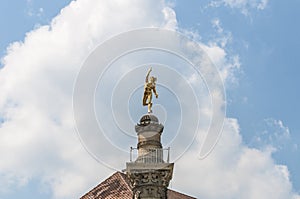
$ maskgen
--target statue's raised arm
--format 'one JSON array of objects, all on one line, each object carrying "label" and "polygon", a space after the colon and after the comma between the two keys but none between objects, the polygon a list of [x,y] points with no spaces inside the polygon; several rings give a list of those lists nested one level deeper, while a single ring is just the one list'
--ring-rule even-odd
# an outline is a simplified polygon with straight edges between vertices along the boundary
[{"label": "statue's raised arm", "polygon": [[147,73],[145,81],[146,84],[149,80],[149,76],[152,70],[152,68],[151,66]]},{"label": "statue's raised arm", "polygon": [[152,113],[152,93],[153,91],[155,95],[157,99],[158,97],[158,95],[156,89],[156,83],[155,83],[157,79],[158,78],[151,76],[149,81],[149,77],[150,73],[152,70],[152,68],[150,68],[147,73],[146,76],[144,87],[143,105],[144,106],[148,106],[148,113]]}]

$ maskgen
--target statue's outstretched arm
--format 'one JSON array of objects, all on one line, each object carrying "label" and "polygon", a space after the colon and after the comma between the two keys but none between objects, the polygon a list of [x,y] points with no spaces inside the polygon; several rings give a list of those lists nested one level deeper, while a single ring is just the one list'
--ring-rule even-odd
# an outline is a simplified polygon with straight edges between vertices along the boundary
[{"label": "statue's outstretched arm", "polygon": [[150,72],[152,71],[152,67],[151,66],[147,73],[145,81],[147,83],[149,79]]},{"label": "statue's outstretched arm", "polygon": [[155,93],[156,98],[158,98],[158,94],[156,90],[156,87],[153,88],[154,95]]}]

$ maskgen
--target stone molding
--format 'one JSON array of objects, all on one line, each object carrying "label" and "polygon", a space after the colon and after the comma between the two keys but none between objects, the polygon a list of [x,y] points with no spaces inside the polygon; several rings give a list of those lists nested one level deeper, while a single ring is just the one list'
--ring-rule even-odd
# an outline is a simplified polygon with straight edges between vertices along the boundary
[{"label": "stone molding", "polygon": [[161,134],[163,132],[164,126],[161,124],[151,123],[145,126],[143,125],[137,125],[135,126],[135,130],[137,133],[138,134],[145,132],[153,131]]},{"label": "stone molding", "polygon": [[129,173],[128,174],[132,188],[134,199],[142,199],[146,198],[161,199],[167,199],[167,188],[172,177],[172,170],[166,169],[167,170],[161,169],[159,170],[133,170]]}]

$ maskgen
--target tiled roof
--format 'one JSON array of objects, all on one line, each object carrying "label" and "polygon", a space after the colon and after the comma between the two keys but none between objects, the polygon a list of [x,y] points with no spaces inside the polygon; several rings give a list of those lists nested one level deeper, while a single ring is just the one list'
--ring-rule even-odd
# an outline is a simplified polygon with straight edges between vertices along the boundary
[{"label": "tiled roof", "polygon": [[80,198],[83,199],[120,199],[118,198],[127,199],[132,199],[132,193],[131,189],[130,184],[126,175],[120,172],[117,172],[98,185],[86,194]]},{"label": "tiled roof", "polygon": [[[128,177],[123,173],[119,172],[116,172],[111,176],[101,183],[94,188],[83,196],[82,195],[81,199],[132,199],[133,195],[129,181]],[[178,192],[172,190],[168,190],[168,199],[196,199],[196,198],[182,194]]]}]

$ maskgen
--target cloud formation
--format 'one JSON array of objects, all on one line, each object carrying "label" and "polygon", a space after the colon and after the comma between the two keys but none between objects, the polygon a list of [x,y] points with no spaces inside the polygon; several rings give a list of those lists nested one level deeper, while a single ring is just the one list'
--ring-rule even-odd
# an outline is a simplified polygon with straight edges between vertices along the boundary
[{"label": "cloud formation", "polygon": [[285,148],[290,147],[293,149],[291,150],[297,150],[297,144],[295,144],[290,133],[290,129],[286,126],[284,125],[283,121],[272,118],[267,118],[261,123],[263,124],[257,124],[257,128],[256,133],[250,143],[251,145],[256,147],[258,148],[262,148],[266,146],[273,147],[275,151],[279,151]]},{"label": "cloud formation", "polygon": [[163,27],[174,28],[174,12],[164,5],[164,1],[96,1],[85,1],[81,0],[73,2],[62,10],[60,14],[52,20],[50,25],[40,27],[26,34],[24,41],[11,44],[7,50],[7,54],[2,60],[4,66],[1,70],[0,87],[1,91],[0,108],[1,117],[0,140],[0,149],[1,163],[0,168],[1,178],[0,182],[2,191],[12,191],[13,187],[24,186],[32,179],[37,178],[44,184],[50,187],[54,198],[75,198],[81,195],[96,183],[98,179],[106,177],[111,171],[100,165],[89,156],[80,143],[75,131],[75,125],[73,120],[72,99],[73,84],[83,61],[95,47],[113,35],[132,29],[144,27]]},{"label": "cloud formation", "polygon": [[[77,198],[83,194],[113,172],[113,171],[97,163],[83,148],[75,132],[72,105],[72,96],[73,86],[83,61],[92,51],[98,45],[114,35],[133,29],[147,27],[160,27],[172,29],[177,28],[176,13],[161,0],[139,0],[125,1],[121,0],[105,1],[92,1],[76,0],[64,8],[58,16],[53,19],[50,25],[40,27],[28,33],[23,42],[16,42],[10,45],[2,62],[4,66],[0,72],[0,89],[2,93],[0,100],[0,155],[1,159],[0,170],[0,195],[19,186],[26,186],[33,178],[38,178],[43,186],[50,187],[53,198]],[[272,158],[272,150],[267,149],[261,150],[247,147],[243,144],[236,119],[227,118],[225,122],[224,131],[215,150],[204,160],[198,160],[199,147],[204,137],[209,120],[211,107],[206,105],[201,109],[202,125],[196,140],[189,150],[175,165],[173,187],[201,198],[273,198],[300,198],[292,190],[287,167],[283,165],[277,165]],[[239,61],[225,52],[224,46],[200,44],[221,71],[221,76],[225,82],[232,77],[232,68],[239,68]],[[245,6],[245,4],[232,1],[226,1],[228,5]],[[224,99],[220,98],[219,104],[224,103]],[[221,28],[216,20],[215,25]],[[107,155],[114,157],[109,151]],[[258,9],[259,4],[255,3]],[[191,82],[194,81],[191,75]]]},{"label": "cloud formation", "polygon": [[[193,158],[197,150],[188,152],[176,165],[176,174],[174,177],[173,185],[180,187],[184,187],[186,192],[194,195],[200,198],[206,198],[215,199],[222,198],[229,199],[233,198],[254,199],[273,198],[280,199],[284,199],[288,198],[292,199],[299,198],[299,194],[293,193],[292,184],[290,181],[288,168],[284,165],[277,165],[272,158],[273,148],[269,147],[262,149],[251,148],[244,145],[239,131],[239,127],[236,119],[227,118],[224,126],[224,130],[218,144],[212,153],[205,160],[197,160]],[[194,186],[185,187],[185,184],[193,184]],[[197,142],[201,141],[200,136]]]},{"label": "cloud formation", "polygon": [[211,1],[209,5],[213,7],[218,7],[222,5],[226,6],[231,8],[240,10],[244,15],[248,15],[251,9],[252,10],[264,10],[267,6],[269,0],[218,0],[214,1]]}]

